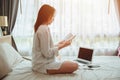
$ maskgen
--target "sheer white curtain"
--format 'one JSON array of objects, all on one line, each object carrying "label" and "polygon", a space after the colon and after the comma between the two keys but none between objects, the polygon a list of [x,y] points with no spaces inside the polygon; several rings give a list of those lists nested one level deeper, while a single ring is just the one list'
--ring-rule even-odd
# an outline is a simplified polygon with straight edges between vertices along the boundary
[{"label": "sheer white curtain", "polygon": [[[119,40],[120,29],[115,11],[114,2],[114,0],[110,0],[110,8],[107,7],[109,7],[108,4],[109,0],[28,0],[22,0],[22,15],[19,10],[17,20],[13,34],[16,37],[16,41],[19,51],[29,52],[30,54],[32,46],[33,30],[34,24],[37,14],[38,11],[42,4],[49,4],[54,7],[55,7],[56,11],[56,14],[54,22],[50,25],[50,30],[51,28],[52,35],[54,42],[55,42],[59,41],[65,37],[65,35],[69,33],[70,32],[77,35],[70,47],[68,47],[60,51],[61,53],[61,55],[77,55],[78,51],[78,48],[81,47],[93,48],[96,55],[100,55],[104,54],[105,55],[109,55],[114,54],[114,52],[118,46],[119,42],[120,38]],[[108,8],[110,12],[108,14]]]}]

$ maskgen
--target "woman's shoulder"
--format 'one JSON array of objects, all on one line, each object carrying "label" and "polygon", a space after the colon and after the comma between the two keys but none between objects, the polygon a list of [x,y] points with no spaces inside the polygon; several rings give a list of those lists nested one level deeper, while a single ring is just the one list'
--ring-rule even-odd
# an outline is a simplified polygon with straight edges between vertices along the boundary
[{"label": "woman's shoulder", "polygon": [[37,31],[37,33],[42,33],[46,32],[48,27],[45,25],[40,25]]},{"label": "woman's shoulder", "polygon": [[38,29],[39,30],[47,30],[48,26],[46,25],[40,25]]}]

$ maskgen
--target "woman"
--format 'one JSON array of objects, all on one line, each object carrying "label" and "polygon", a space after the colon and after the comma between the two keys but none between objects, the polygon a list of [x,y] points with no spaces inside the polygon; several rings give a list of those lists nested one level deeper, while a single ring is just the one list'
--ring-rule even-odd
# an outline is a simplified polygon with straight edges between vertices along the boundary
[{"label": "woman", "polygon": [[74,62],[69,61],[59,62],[55,61],[55,57],[58,56],[58,51],[61,49],[70,45],[72,40],[64,41],[59,42],[58,44],[54,46],[53,43],[50,32],[48,25],[51,24],[54,19],[55,11],[55,9],[49,5],[45,4],[40,8],[40,9],[38,14],[36,22],[34,26],[34,31],[35,31],[33,43],[32,56],[32,61],[33,71],[36,71],[41,73],[56,74],[67,73],[71,73],[78,69],[78,64]]}]

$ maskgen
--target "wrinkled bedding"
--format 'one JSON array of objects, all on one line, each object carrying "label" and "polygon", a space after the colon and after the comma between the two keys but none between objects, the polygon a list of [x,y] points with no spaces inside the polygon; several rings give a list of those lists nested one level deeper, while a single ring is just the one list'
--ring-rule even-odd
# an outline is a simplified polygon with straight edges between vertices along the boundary
[{"label": "wrinkled bedding", "polygon": [[[13,67],[13,71],[8,74],[5,78],[2,79],[5,80],[120,80],[120,58],[116,56],[95,56],[93,59],[93,64],[98,65],[101,67],[93,68],[89,68],[84,65],[81,65],[77,71],[76,71],[72,74],[54,74],[56,75],[43,74],[35,72],[32,71],[31,61],[29,60],[24,59],[21,63],[18,64]],[[72,58],[67,58],[67,57],[62,60],[72,60]]]}]

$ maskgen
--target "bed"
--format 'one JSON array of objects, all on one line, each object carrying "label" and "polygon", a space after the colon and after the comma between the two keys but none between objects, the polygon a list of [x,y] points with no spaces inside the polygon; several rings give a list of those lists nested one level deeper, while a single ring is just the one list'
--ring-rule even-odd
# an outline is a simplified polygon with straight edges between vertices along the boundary
[{"label": "bed", "polygon": [[[35,72],[32,71],[31,59],[31,55],[30,57],[24,57],[20,55],[19,54],[10,44],[4,42],[0,44],[0,57],[2,56],[6,58],[2,60],[7,60],[5,61],[8,67],[5,69],[5,67],[2,67],[2,70],[7,70],[8,69],[7,73],[0,79],[3,80],[120,80],[120,58],[117,56],[94,56],[93,59],[93,63],[94,65],[98,65],[101,67],[93,68],[88,68],[87,66],[83,65],[79,66],[79,69],[72,74],[54,74],[56,75],[43,74]],[[61,60],[72,60],[76,58],[77,57],[71,56],[73,57],[65,57],[63,56]],[[0,66],[4,64],[3,62],[0,62]],[[0,72],[0,76],[2,73],[3,72]]]}]

